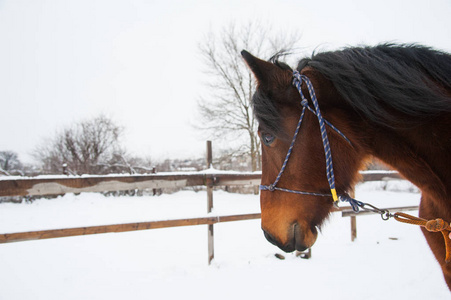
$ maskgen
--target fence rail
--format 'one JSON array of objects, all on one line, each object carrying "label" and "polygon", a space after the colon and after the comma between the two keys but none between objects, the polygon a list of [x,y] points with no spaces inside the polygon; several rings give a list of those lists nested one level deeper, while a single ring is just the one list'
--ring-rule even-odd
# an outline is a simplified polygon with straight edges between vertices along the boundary
[{"label": "fence rail", "polygon": [[224,216],[216,216],[197,218],[144,222],[96,226],[84,227],[61,229],[14,233],[8,234],[0,234],[0,243],[6,243],[54,238],[107,233],[115,233],[153,229],[174,227],[200,225],[211,225],[222,222],[228,222],[242,220],[259,219],[261,216],[260,212],[255,214],[232,215]]}]

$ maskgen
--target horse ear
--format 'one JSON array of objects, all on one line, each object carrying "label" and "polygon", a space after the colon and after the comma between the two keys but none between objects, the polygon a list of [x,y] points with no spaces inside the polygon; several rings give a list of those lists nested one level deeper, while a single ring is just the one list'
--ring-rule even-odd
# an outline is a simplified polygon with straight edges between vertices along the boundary
[{"label": "horse ear", "polygon": [[269,84],[276,82],[276,79],[280,73],[284,71],[272,63],[262,60],[254,56],[245,50],[242,50],[241,54],[247,64],[255,76],[260,86],[269,87]]}]

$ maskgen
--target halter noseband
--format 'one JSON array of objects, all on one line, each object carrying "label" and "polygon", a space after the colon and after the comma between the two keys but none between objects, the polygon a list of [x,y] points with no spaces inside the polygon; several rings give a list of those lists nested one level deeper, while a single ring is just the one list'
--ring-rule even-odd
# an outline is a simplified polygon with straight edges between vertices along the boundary
[{"label": "halter noseband", "polygon": [[[302,100],[301,102],[302,112],[287,154],[281,169],[274,183],[267,185],[260,185],[260,190],[273,191],[275,190],[305,195],[328,197],[332,196],[334,203],[337,203],[339,199],[335,187],[335,182],[332,159],[330,145],[325,126],[326,124],[343,137],[347,142],[351,144],[345,135],[330,123],[322,117],[318,102],[313,86],[308,77],[302,75],[297,71],[293,71],[293,84],[298,90]],[[319,122],[326,163],[326,173],[331,193],[328,194],[300,191],[282,188],[276,186],[285,170],[287,163],[289,159],[301,126],[306,109],[307,109],[317,116]],[[308,105],[308,101],[304,96],[301,89],[302,81],[306,83],[315,111]],[[344,200],[348,201],[349,195],[339,195]]]}]

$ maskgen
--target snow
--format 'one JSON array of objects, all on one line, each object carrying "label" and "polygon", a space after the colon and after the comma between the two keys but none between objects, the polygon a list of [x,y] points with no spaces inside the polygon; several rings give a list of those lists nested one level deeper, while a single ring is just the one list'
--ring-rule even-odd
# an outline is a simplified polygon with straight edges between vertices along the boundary
[{"label": "snow", "polygon": [[[260,228],[260,220],[221,223],[214,226],[215,240],[215,259],[211,266],[207,265],[207,229],[205,225],[53,239],[5,244],[0,245],[0,299],[221,299],[282,299],[286,298],[339,299],[449,299],[450,295],[441,272],[418,227],[382,220],[377,215],[357,217],[357,241],[350,242],[350,220],[335,212],[324,227],[312,251],[312,259],[306,260],[283,252],[266,241]],[[0,203],[0,231],[5,233],[67,227],[98,225],[206,216],[206,192],[183,191],[174,194],[155,197],[105,197],[100,194],[89,193],[77,195],[70,194],[51,200],[38,200],[32,203],[12,204]],[[417,205],[421,194],[409,184],[399,180],[386,183],[367,183],[357,186],[356,198],[383,207]],[[232,194],[215,190],[213,215],[253,213],[259,211],[259,196]],[[275,257],[275,253],[283,254],[287,258],[281,261]]]}]

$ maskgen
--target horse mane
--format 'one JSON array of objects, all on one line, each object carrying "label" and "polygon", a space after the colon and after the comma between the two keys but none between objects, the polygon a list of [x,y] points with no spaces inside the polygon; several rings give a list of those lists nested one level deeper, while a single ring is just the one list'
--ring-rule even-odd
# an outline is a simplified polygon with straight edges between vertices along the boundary
[{"label": "horse mane", "polygon": [[[305,58],[300,61],[297,68],[299,71],[308,66],[315,69],[332,82],[334,86],[345,101],[355,109],[360,115],[377,124],[392,127],[413,124],[420,124],[424,121],[443,113],[451,112],[451,55],[421,45],[406,45],[382,44],[374,47],[361,47],[347,48],[343,50],[313,54],[311,58]],[[401,120],[400,114],[404,116]]]},{"label": "horse mane", "polygon": [[[299,61],[297,68],[298,72],[307,66],[316,70],[331,82],[344,100],[358,113],[364,118],[377,124],[388,127],[419,125],[440,114],[451,113],[451,55],[428,47],[413,44],[409,45],[382,44],[372,47],[352,47],[330,52],[315,53],[309,58],[304,58]],[[273,102],[267,93],[258,89],[252,100],[255,115],[262,129],[277,136],[283,135],[279,127],[281,117],[277,103]],[[277,60],[284,53],[278,53],[270,59],[275,65],[285,70],[292,70],[289,66]]]}]

